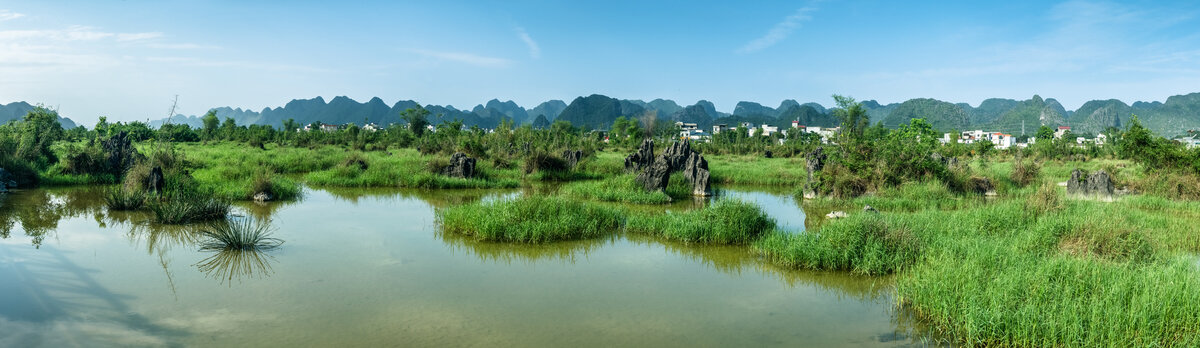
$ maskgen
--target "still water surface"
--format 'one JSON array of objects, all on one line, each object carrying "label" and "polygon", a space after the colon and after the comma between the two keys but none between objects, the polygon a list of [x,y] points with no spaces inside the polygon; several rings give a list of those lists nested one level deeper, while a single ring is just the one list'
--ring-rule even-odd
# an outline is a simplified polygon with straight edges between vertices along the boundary
[{"label": "still water surface", "polygon": [[[746,248],[687,245],[641,236],[616,234],[605,239],[538,245],[488,243],[437,232],[434,208],[519,194],[509,191],[308,190],[303,201],[268,205],[240,204],[236,213],[273,219],[275,236],[287,242],[274,252],[227,255],[199,251],[192,227],[153,226],[145,213],[107,212],[98,188],[18,190],[0,201],[0,347],[190,346],[700,346],[921,346],[919,338],[909,338],[909,322],[892,308],[890,280],[833,273],[786,270],[767,265]],[[791,196],[749,191],[725,190],[723,195],[759,202],[782,226],[799,231],[806,223],[803,212]],[[703,202],[684,202],[657,209],[688,209]]]}]

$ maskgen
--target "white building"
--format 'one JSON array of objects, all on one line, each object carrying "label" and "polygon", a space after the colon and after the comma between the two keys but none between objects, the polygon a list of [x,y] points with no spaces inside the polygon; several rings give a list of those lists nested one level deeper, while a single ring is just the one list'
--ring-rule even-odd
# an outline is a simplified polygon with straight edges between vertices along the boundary
[{"label": "white building", "polygon": [[715,124],[717,125],[713,125],[712,134],[718,134],[728,129],[728,128],[727,124]]},{"label": "white building", "polygon": [[373,123],[368,123],[361,128],[366,131],[373,132],[381,129],[377,124]]},{"label": "white building", "polygon": [[1200,135],[1192,135],[1192,136],[1179,139],[1177,140],[1184,144],[1188,148],[1195,148],[1200,147]]},{"label": "white building", "polygon": [[1058,139],[1062,138],[1065,134],[1066,132],[1070,131],[1071,127],[1067,126],[1061,126],[1059,127],[1058,127],[1054,134],[1054,139]]}]

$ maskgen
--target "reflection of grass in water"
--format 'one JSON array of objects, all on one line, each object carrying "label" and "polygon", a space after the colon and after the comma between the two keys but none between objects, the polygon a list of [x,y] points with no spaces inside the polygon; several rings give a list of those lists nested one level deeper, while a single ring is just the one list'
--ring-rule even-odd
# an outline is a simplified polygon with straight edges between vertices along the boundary
[{"label": "reflection of grass in water", "polygon": [[530,263],[546,260],[560,260],[574,264],[579,257],[584,257],[615,240],[615,235],[601,238],[541,244],[531,244],[478,241],[473,237],[456,233],[447,233],[439,230],[435,235],[448,245],[456,249],[465,251],[476,256],[481,260],[487,262],[502,262],[509,265],[514,261],[520,261]]},{"label": "reflection of grass in water", "polygon": [[198,262],[195,266],[202,272],[213,278],[219,279],[222,283],[231,282],[234,278],[251,277],[255,276],[264,277],[270,275],[272,271],[270,263],[274,258],[260,250],[224,249]]},{"label": "reflection of grass in water", "polygon": [[285,242],[280,239],[271,237],[272,229],[269,220],[246,218],[239,218],[210,223],[200,230],[199,235],[203,239],[199,244],[202,251],[216,251],[217,253],[202,260],[196,265],[201,271],[224,282],[245,276],[265,276],[271,273],[270,260],[274,259],[263,252],[277,248]]}]

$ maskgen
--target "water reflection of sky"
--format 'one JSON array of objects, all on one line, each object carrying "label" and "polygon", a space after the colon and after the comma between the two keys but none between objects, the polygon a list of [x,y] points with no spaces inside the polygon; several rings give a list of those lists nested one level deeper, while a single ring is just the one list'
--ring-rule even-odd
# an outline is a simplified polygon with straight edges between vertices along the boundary
[{"label": "water reflection of sky", "polygon": [[787,231],[801,231],[805,230],[805,213],[793,195],[739,190],[727,189],[722,191],[723,197],[738,199],[756,203],[770,216],[776,220],[779,229]]},{"label": "water reflection of sky", "polygon": [[[73,208],[57,210],[53,224],[26,213],[27,221],[46,223],[48,235],[36,249],[17,221],[9,238],[0,243],[0,301],[0,346],[331,346],[384,346],[398,344],[421,346],[610,346],[614,345],[899,346],[911,341],[880,338],[898,336],[885,281],[836,273],[800,272],[770,266],[744,247],[688,245],[642,236],[613,236],[601,239],[542,245],[487,243],[437,232],[434,215],[435,208],[509,196],[520,191],[447,191],[391,190],[309,191],[303,201],[258,208],[246,204],[239,209],[270,215],[284,245],[272,255],[270,274],[228,282],[206,275],[196,265],[213,254],[199,251],[186,229],[146,226],[147,215],[107,213],[96,201],[68,190],[57,193],[64,199],[41,199],[35,191],[26,202],[47,202]],[[801,229],[805,219],[790,196],[726,190],[728,196],[757,202],[785,228]]]}]

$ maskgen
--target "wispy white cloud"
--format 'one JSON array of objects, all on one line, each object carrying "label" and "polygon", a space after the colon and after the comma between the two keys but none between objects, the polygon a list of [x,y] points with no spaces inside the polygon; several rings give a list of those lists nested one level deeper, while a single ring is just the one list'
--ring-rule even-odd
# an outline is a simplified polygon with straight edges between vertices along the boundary
[{"label": "wispy white cloud", "polygon": [[11,20],[26,16],[24,14],[12,12],[8,10],[0,10],[0,22]]},{"label": "wispy white cloud", "polygon": [[811,3],[809,6],[802,7],[771,28],[764,36],[754,39],[736,51],[737,53],[746,54],[756,52],[772,46],[785,39],[789,36],[804,22],[811,19],[811,13],[818,9]]},{"label": "wispy white cloud", "polygon": [[493,57],[482,56],[468,53],[439,51],[420,49],[414,49],[409,51],[411,52],[426,57],[440,60],[467,64],[482,67],[497,68],[509,66],[512,62],[508,59]]},{"label": "wispy white cloud", "polygon": [[117,34],[117,41],[125,42],[147,40],[161,38],[164,36],[162,32],[144,32],[142,33],[121,33]]},{"label": "wispy white cloud", "polygon": [[517,27],[516,30],[518,37],[525,43],[528,48],[530,57],[534,59],[539,59],[541,55],[541,51],[539,45],[531,37],[526,31],[523,27]]}]

